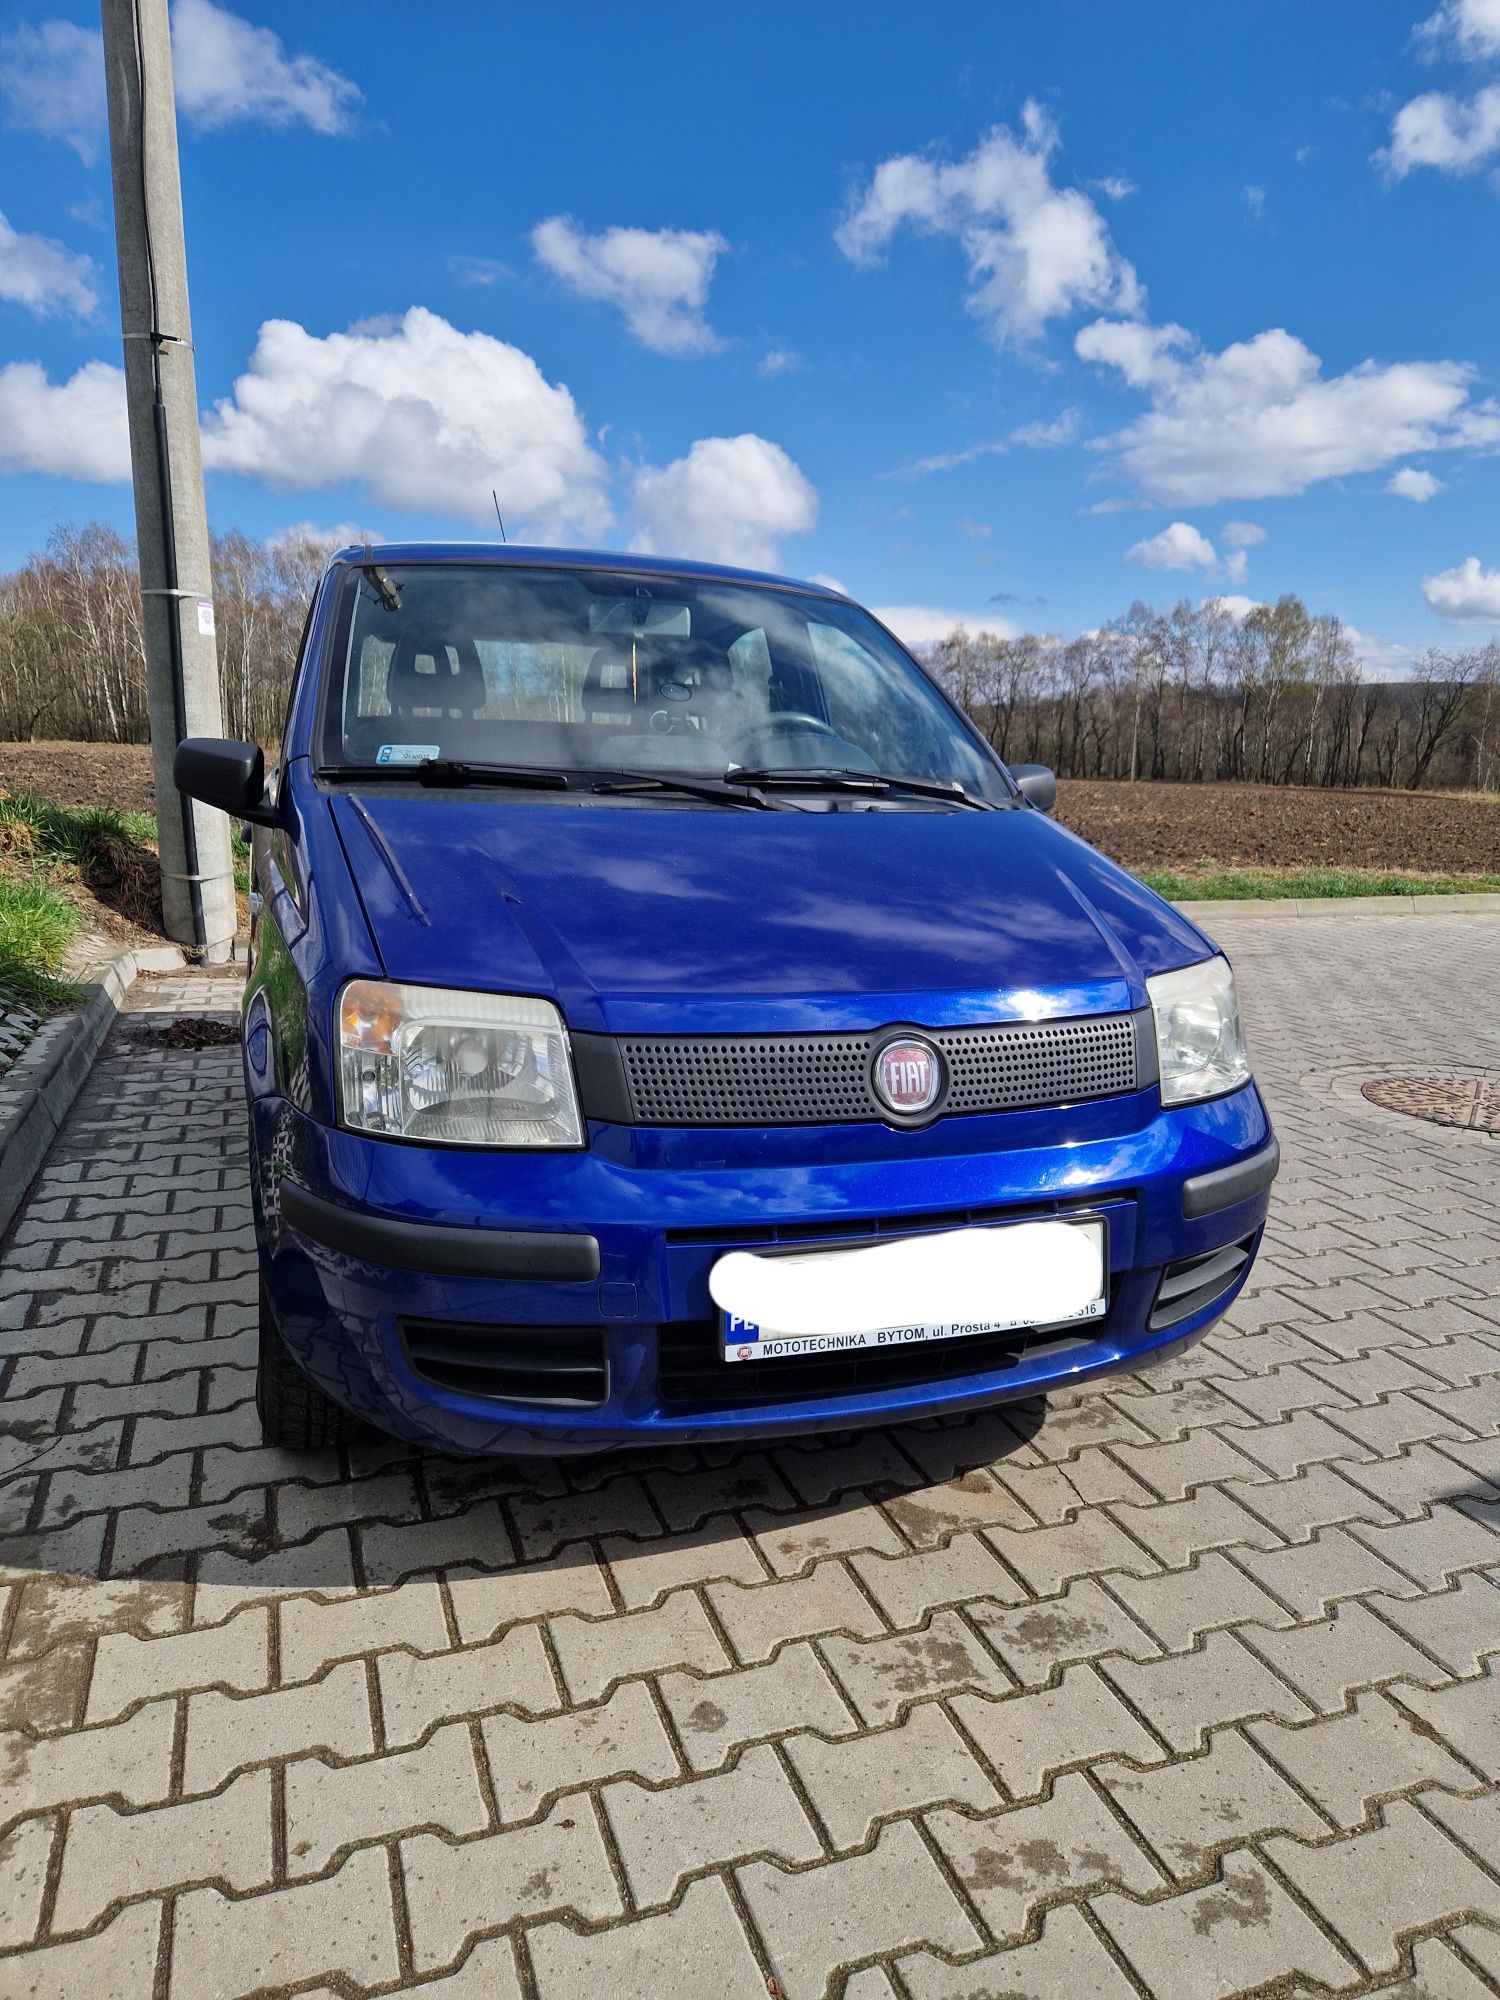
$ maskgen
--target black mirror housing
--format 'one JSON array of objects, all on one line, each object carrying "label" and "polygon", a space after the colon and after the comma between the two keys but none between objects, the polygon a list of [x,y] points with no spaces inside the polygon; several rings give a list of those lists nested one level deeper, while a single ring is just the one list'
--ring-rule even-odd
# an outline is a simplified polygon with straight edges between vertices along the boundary
[{"label": "black mirror housing", "polygon": [[1014,764],[1009,767],[1011,775],[1024,797],[1040,810],[1050,813],[1055,808],[1057,789],[1055,773],[1048,767],[1037,764]]},{"label": "black mirror housing", "polygon": [[173,776],[177,788],[186,795],[252,824],[269,826],[275,823],[274,806],[266,799],[264,753],[257,744],[233,739],[187,738],[178,745],[174,755]]}]

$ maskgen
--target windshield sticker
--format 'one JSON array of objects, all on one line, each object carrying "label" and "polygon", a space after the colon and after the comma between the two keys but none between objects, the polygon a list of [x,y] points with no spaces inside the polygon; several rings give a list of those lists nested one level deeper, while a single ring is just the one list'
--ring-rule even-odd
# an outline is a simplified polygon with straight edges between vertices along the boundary
[{"label": "windshield sticker", "polygon": [[380,746],[376,760],[379,766],[417,764],[438,758],[441,753],[439,745],[429,744],[386,743]]}]

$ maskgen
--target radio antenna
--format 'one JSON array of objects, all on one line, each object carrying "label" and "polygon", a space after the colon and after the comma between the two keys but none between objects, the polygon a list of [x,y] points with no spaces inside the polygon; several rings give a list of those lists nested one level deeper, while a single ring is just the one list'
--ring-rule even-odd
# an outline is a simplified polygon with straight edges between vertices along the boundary
[{"label": "radio antenna", "polygon": [[498,502],[498,496],[496,490],[492,488],[492,497],[503,543],[508,541]]}]

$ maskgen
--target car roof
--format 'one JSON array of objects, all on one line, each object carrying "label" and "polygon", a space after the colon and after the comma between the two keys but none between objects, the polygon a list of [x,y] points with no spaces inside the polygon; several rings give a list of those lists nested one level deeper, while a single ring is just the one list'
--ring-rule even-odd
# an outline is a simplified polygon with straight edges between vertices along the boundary
[{"label": "car roof", "polygon": [[451,564],[540,567],[596,572],[602,570],[617,573],[788,588],[833,601],[848,601],[844,593],[821,584],[770,573],[697,561],[624,552],[566,549],[484,542],[382,542],[348,545],[333,556],[331,566],[355,566],[373,560],[382,564]]}]

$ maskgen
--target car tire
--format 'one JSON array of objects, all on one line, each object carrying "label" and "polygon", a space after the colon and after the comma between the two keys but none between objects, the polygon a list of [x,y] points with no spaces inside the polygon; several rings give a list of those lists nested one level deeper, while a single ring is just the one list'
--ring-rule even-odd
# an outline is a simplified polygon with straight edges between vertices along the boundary
[{"label": "car tire", "polygon": [[256,1401],[264,1445],[294,1451],[329,1449],[351,1441],[361,1433],[357,1420],[321,1390],[291,1356],[278,1329],[263,1281],[259,1297],[259,1344],[256,1389]]}]

